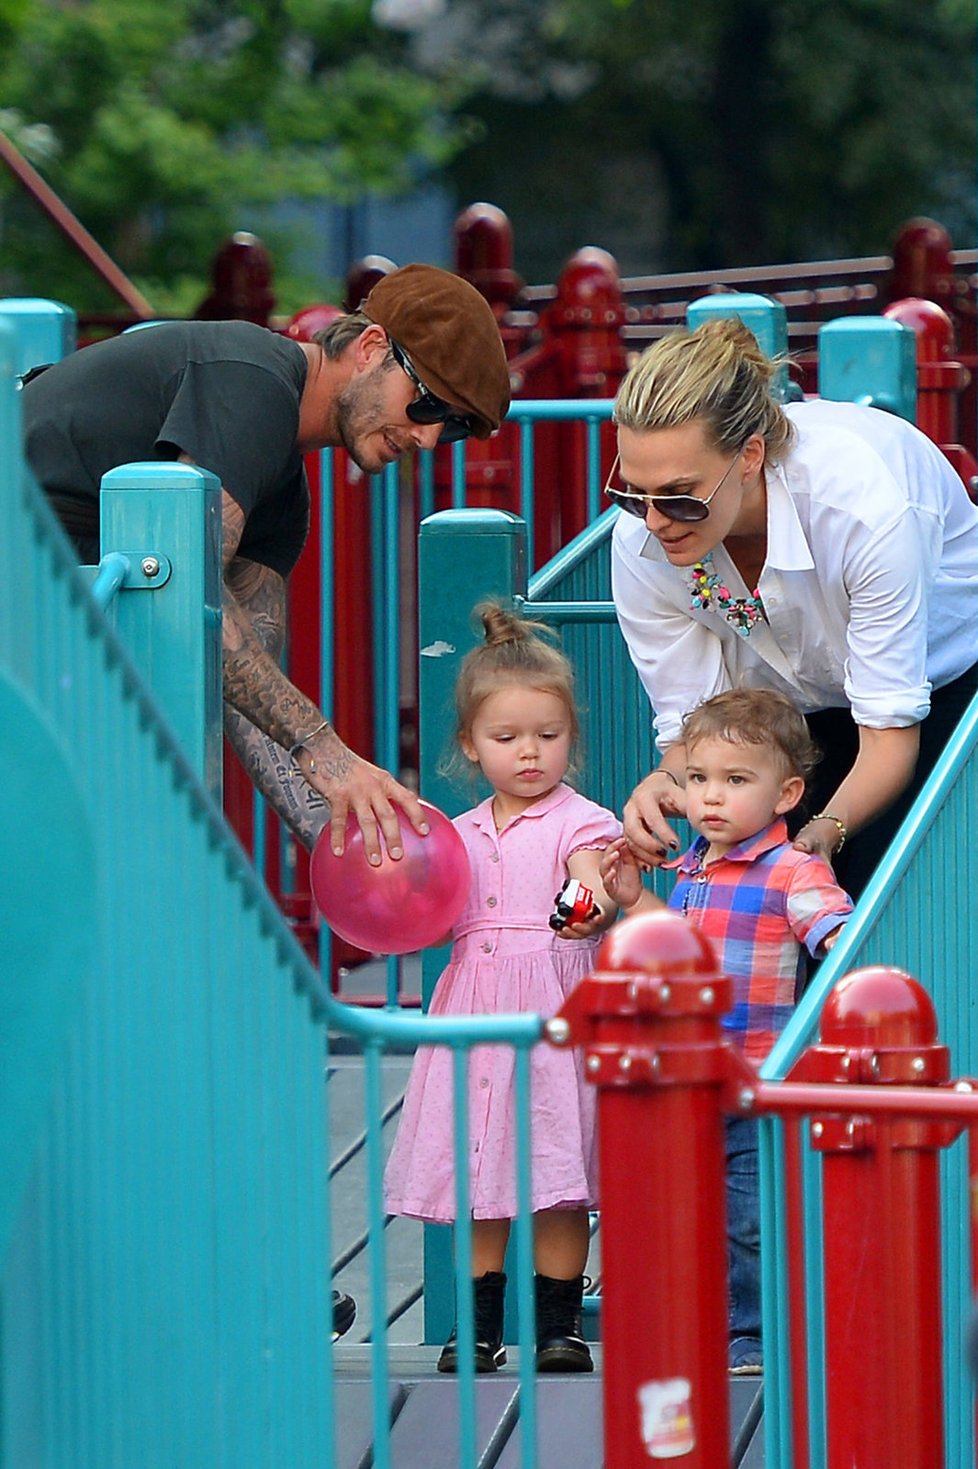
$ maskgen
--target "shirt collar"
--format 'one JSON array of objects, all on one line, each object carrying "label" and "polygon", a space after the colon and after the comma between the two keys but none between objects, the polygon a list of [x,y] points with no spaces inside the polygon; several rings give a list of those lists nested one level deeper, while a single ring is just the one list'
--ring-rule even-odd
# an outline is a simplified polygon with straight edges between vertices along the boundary
[{"label": "shirt collar", "polygon": [[767,547],[765,564],[783,571],[814,570],[814,560],[781,464],[765,466],[767,501]]},{"label": "shirt collar", "polygon": [[[574,793],[571,787],[560,782],[547,796],[529,806],[510,821],[502,830],[506,832],[525,819],[534,819],[550,813],[569,799]],[[495,833],[496,829],[492,809],[493,796],[489,796],[473,810],[472,822],[478,829],[487,829]]]},{"label": "shirt collar", "polygon": [[[778,817],[767,828],[733,847],[719,860],[749,863],[776,847],[785,844],[788,839],[787,825],[783,817]],[[683,856],[663,864],[666,869],[677,869],[682,876],[702,871],[703,859],[709,846],[709,839],[699,835]]]}]

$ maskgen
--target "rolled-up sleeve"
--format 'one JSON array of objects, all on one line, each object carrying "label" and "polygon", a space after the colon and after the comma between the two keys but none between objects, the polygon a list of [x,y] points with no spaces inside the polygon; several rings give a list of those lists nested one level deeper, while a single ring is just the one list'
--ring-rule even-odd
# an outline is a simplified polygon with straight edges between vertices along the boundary
[{"label": "rolled-up sleeve", "polygon": [[856,723],[871,728],[906,727],[922,721],[929,712],[931,686],[926,676],[928,629],[928,592],[940,561],[941,531],[935,516],[908,508],[884,526],[854,526],[843,567],[850,603],[844,690]]}]

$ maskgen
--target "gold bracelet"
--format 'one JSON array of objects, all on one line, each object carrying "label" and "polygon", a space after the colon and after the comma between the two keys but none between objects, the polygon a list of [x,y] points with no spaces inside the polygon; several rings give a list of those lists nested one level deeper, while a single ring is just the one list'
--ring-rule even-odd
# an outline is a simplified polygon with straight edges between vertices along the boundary
[{"label": "gold bracelet", "polygon": [[839,840],[838,845],[833,850],[833,855],[841,851],[845,845],[848,835],[847,827],[842,819],[828,812],[821,812],[811,818],[811,822],[823,820],[830,821],[836,825],[839,835]]}]

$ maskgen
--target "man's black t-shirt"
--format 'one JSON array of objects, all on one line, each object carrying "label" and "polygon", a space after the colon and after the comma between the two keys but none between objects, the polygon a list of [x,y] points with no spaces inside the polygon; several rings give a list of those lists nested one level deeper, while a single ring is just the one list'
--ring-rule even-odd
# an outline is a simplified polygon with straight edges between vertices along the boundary
[{"label": "man's black t-shirt", "polygon": [[25,450],[32,471],[77,539],[98,536],[98,495],[101,476],[119,465],[188,455],[199,467],[211,470],[247,516],[238,554],[288,575],[297,560],[309,529],[309,493],[302,458],[296,447],[300,398],[306,381],[307,360],[298,343],[247,322],[180,322],[156,324],[83,348],[27,383],[22,392]]}]

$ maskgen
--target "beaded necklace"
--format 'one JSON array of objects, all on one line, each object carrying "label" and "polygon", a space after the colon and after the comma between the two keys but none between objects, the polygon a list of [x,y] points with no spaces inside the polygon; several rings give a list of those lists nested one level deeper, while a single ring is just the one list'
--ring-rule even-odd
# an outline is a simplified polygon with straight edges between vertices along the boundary
[{"label": "beaded necklace", "polygon": [[686,579],[691,595],[691,609],[696,610],[715,611],[723,615],[739,636],[747,639],[756,623],[764,618],[763,604],[757,588],[746,598],[734,598],[726,585],[722,584],[715,568],[713,554],[709,554],[689,568]]}]

